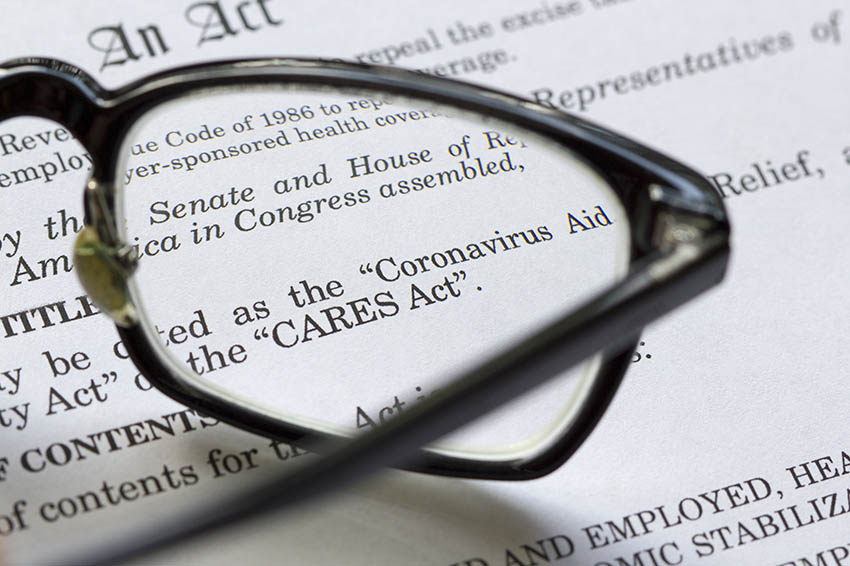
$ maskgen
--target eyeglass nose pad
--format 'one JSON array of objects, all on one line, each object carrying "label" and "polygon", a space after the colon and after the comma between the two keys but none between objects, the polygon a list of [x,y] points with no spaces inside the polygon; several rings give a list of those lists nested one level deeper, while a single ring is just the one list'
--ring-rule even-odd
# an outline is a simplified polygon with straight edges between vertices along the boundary
[{"label": "eyeglass nose pad", "polygon": [[108,221],[109,215],[95,182],[91,180],[86,187],[85,198],[87,222],[76,238],[73,252],[75,269],[82,286],[93,302],[117,324],[126,327],[134,325],[138,322],[138,315],[129,295],[128,280],[137,265],[137,259],[132,248],[119,243],[112,226]]}]

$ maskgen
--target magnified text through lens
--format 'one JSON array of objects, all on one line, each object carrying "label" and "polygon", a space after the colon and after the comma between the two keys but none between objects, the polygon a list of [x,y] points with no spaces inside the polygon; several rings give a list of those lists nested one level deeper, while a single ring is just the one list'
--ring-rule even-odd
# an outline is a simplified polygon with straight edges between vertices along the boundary
[{"label": "magnified text through lens", "polygon": [[[139,256],[136,297],[145,312],[148,333],[182,372],[287,421],[323,430],[349,433],[377,426],[433,395],[464,370],[551,322],[623,275],[627,259],[628,224],[614,194],[591,168],[550,141],[506,123],[453,108],[385,94],[269,87],[200,92],[162,105],[146,115],[124,144],[125,159],[118,181],[127,240]],[[594,360],[443,440],[441,449],[488,456],[531,449],[568,425],[596,373]]]}]

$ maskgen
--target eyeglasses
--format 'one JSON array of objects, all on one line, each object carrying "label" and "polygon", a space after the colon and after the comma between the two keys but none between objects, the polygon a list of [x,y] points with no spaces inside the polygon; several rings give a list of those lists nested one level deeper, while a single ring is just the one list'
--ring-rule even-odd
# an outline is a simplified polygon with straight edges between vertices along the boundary
[{"label": "eyeglasses", "polygon": [[85,224],[73,250],[76,270],[91,300],[116,322],[122,350],[150,384],[183,404],[241,428],[327,456],[261,490],[120,548],[105,561],[157,544],[182,539],[236,519],[299,500],[387,464],[427,473],[473,478],[519,480],[545,475],[564,463],[598,422],[631,360],[642,327],[720,281],[727,265],[729,228],[720,198],[698,173],[650,149],[586,121],[493,90],[394,69],[308,59],[247,60],[198,65],[154,75],[116,91],[107,91],[77,68],[54,60],[30,59],[9,62],[0,69],[0,119],[21,115],[49,118],[65,125],[90,153],[93,173],[84,191]]}]

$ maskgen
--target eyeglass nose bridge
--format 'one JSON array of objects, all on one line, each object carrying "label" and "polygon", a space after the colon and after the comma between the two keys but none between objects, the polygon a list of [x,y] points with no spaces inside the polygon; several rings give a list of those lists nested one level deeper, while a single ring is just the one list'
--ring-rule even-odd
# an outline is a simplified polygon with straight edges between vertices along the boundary
[{"label": "eyeglass nose bridge", "polygon": [[93,118],[97,115],[95,102],[102,90],[93,79],[77,67],[54,59],[38,58],[13,59],[0,65],[0,121],[20,116],[27,116],[49,119],[66,127],[76,138],[85,143],[92,125]]},{"label": "eyeglass nose bridge", "polygon": [[[93,79],[77,67],[54,59],[36,58],[24,58],[0,64],[0,121],[20,116],[49,119],[64,126],[85,146],[91,145],[93,120],[100,114],[97,101],[103,91]],[[111,187],[98,180],[98,164],[94,163],[93,175],[86,184],[84,194],[85,226],[78,235],[74,247],[74,262],[81,284],[95,304],[121,326],[129,326],[138,322],[137,312],[130,299],[128,281],[136,267],[136,256],[131,247],[124,244],[117,235],[111,207],[107,203],[107,195],[111,195]]]}]

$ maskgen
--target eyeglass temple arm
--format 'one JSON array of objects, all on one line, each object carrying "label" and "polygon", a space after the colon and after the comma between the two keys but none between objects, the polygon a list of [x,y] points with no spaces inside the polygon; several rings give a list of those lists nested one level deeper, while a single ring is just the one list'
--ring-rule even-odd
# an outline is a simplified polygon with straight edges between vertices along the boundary
[{"label": "eyeglass temple arm", "polygon": [[[430,397],[409,411],[332,451],[325,456],[263,485],[158,525],[146,532],[136,532],[124,539],[114,539],[95,554],[72,555],[66,552],[56,561],[105,565],[132,558],[207,534],[242,520],[258,517],[340,489],[385,466],[405,464],[424,446],[528,390],[599,351],[614,352],[623,347],[642,327],[722,280],[728,260],[728,233],[721,230],[698,241],[659,252],[643,260],[648,269],[638,268],[608,292],[599,295],[560,324],[546,329],[530,340],[493,358],[443,390],[443,394]],[[122,339],[131,330],[121,329]]]}]

